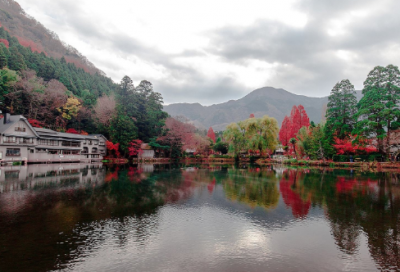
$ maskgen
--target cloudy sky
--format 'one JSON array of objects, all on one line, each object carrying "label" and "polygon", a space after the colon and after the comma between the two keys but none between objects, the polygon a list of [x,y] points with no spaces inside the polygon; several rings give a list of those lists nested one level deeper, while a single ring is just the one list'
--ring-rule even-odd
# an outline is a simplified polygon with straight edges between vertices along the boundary
[{"label": "cloudy sky", "polygon": [[34,17],[46,27],[59,35],[60,39],[76,48],[98,67],[117,82],[125,75],[130,76],[137,85],[143,78],[151,81],[158,92],[162,93],[166,104],[178,102],[197,102],[208,105],[242,97],[253,90],[265,86],[283,88],[293,93],[319,97],[328,95],[334,84],[347,77],[358,89],[362,89],[362,84],[368,73],[375,65],[400,64],[400,15],[400,1],[396,0],[279,0],[248,0],[244,1],[212,0],[193,1],[181,0],[158,1],[152,0],[78,0],[17,0],[25,11]]}]

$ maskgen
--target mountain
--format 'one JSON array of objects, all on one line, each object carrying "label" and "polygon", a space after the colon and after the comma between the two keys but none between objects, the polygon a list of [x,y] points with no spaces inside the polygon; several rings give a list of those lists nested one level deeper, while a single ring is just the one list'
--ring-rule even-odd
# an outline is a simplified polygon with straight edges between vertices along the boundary
[{"label": "mountain", "polygon": [[96,73],[105,74],[98,69],[84,56],[71,46],[61,41],[55,33],[45,28],[43,25],[27,14],[25,12],[15,0],[0,0],[0,26],[4,27],[12,36],[16,37],[22,46],[29,47],[35,52],[41,53],[42,52],[48,56],[57,59],[64,57],[68,63],[74,63],[79,68],[81,68],[92,74]]},{"label": "mountain", "polygon": [[[171,116],[184,116],[194,122],[197,127],[202,128],[212,127],[217,131],[224,130],[229,123],[236,122],[246,119],[253,113],[257,117],[261,117],[264,115],[268,115],[277,119],[279,125],[281,124],[285,116],[290,114],[292,107],[300,104],[304,106],[311,121],[319,123],[325,114],[324,108],[328,101],[328,97],[319,98],[293,94],[283,89],[278,89],[271,87],[264,87],[253,91],[241,99],[228,101],[224,103],[207,106],[203,106],[198,103],[177,103],[164,106],[164,110]],[[362,95],[358,90],[356,98],[360,99]]]}]

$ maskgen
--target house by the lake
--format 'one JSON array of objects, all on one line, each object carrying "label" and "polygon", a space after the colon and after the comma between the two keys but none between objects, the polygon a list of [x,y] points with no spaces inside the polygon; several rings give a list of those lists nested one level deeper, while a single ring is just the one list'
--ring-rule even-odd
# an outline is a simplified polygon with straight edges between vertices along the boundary
[{"label": "house by the lake", "polygon": [[35,128],[30,125],[26,118],[21,115],[13,115],[5,114],[2,121],[0,119],[0,164],[16,162],[31,163],[75,162],[89,162],[101,161],[106,154],[106,138],[101,135],[82,135],[58,132],[53,130],[42,128]]}]

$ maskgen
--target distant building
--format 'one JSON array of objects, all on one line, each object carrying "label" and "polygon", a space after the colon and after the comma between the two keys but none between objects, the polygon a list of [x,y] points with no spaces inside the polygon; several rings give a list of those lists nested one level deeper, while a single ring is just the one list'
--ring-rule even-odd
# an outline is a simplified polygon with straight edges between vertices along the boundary
[{"label": "distant building", "polygon": [[0,125],[0,163],[14,162],[19,161],[29,163],[75,162],[86,162],[101,161],[106,154],[105,137],[101,135],[85,135],[57,132],[49,129],[41,128],[33,128],[29,123],[26,118],[21,115],[13,115],[5,114]]},{"label": "distant building", "polygon": [[151,146],[148,145],[150,144],[144,143],[142,144],[141,145],[141,151],[138,155],[138,159],[150,159],[154,158],[155,153]]}]

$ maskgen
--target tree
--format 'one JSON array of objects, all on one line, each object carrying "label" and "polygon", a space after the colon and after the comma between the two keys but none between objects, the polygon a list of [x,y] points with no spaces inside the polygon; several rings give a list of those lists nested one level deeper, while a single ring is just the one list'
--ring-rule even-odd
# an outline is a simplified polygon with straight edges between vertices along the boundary
[{"label": "tree", "polygon": [[140,154],[143,152],[141,148],[141,145],[144,143],[140,140],[136,139],[137,140],[132,140],[129,144],[128,150],[128,154],[130,157],[139,155]]},{"label": "tree", "polygon": [[279,133],[279,139],[282,145],[284,146],[288,146],[291,134],[291,123],[289,117],[285,116],[285,117],[281,125],[281,127]]},{"label": "tree", "polygon": [[240,123],[240,125],[245,131],[245,136],[247,143],[247,147],[252,150],[258,150],[261,156],[267,149],[271,151],[275,150],[277,144],[278,132],[279,130],[276,119],[266,115],[261,118],[250,118]]},{"label": "tree", "polygon": [[213,146],[213,150],[216,152],[220,152],[222,154],[226,154],[228,153],[228,149],[229,147],[227,143],[220,141],[218,142]]},{"label": "tree", "polygon": [[226,140],[230,145],[230,149],[231,149],[235,157],[238,158],[239,152],[243,149],[245,145],[244,130],[241,129],[238,124],[234,123],[230,123],[226,128],[223,135]]},{"label": "tree", "polygon": [[179,157],[182,155],[182,151],[188,148],[191,148],[191,141],[194,134],[195,129],[192,125],[179,121],[174,118],[168,117],[165,122],[164,130],[163,135],[156,140],[165,146],[169,146],[169,153],[171,157]]},{"label": "tree", "polygon": [[68,101],[61,107],[60,107],[56,109],[61,113],[62,113],[62,118],[67,119],[65,120],[70,120],[75,117],[77,116],[78,112],[81,107],[82,106],[80,101],[75,97],[70,97],[66,100]]},{"label": "tree", "polygon": [[309,117],[308,116],[303,106],[300,104],[298,107],[300,118],[300,128],[303,127],[309,127],[310,125]]},{"label": "tree", "polygon": [[297,132],[300,130],[301,126],[301,116],[298,108],[295,104],[292,108],[290,117],[291,123],[290,134],[291,138],[297,137],[296,136]]},{"label": "tree", "polygon": [[95,107],[94,108],[95,117],[97,118],[100,123],[106,127],[110,125],[112,119],[115,117],[116,113],[116,102],[114,96],[103,96],[98,99]]},{"label": "tree", "polygon": [[356,93],[354,87],[348,79],[345,79],[335,85],[331,91],[328,100],[326,115],[326,126],[328,134],[332,140],[334,134],[341,139],[347,138],[354,128],[355,121],[354,116],[357,110],[357,104]]},{"label": "tree", "polygon": [[378,151],[382,153],[386,152],[388,155],[390,151],[390,145],[387,145],[384,149],[383,142],[385,136],[389,144],[391,131],[397,129],[400,125],[399,119],[400,117],[400,111],[399,107],[400,101],[400,72],[397,66],[389,65],[386,67],[377,66],[370,72],[364,83],[363,93],[364,95],[358,105],[358,111],[355,117],[358,121],[354,130],[353,133],[357,135],[356,141],[361,137],[372,137],[376,138]]},{"label": "tree", "polygon": [[213,142],[214,144],[216,141],[216,139],[215,134],[212,128],[213,127],[210,127],[207,133],[207,137],[209,137]]}]

